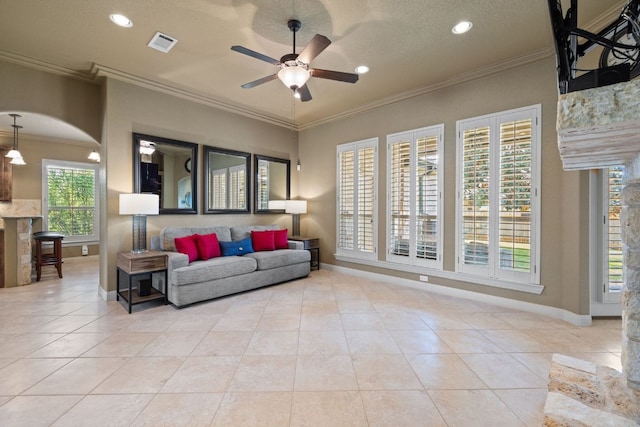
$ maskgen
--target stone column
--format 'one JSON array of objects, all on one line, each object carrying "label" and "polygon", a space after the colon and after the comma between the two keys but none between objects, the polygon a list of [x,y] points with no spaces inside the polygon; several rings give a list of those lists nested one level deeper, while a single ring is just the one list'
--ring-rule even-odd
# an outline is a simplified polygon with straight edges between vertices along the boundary
[{"label": "stone column", "polygon": [[632,177],[626,176],[622,194],[622,204],[621,225],[623,249],[623,269],[624,285],[622,299],[623,314],[622,319],[623,328],[622,339],[622,367],[629,387],[640,391],[640,177]]}]

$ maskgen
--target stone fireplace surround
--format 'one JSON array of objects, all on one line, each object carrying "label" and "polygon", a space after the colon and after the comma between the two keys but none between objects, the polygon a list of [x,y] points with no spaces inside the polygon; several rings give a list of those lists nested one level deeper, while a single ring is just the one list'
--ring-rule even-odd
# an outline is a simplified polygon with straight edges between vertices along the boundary
[{"label": "stone fireplace surround", "polygon": [[640,80],[617,84],[560,95],[558,103],[558,146],[565,170],[580,170],[599,169],[621,165],[625,166],[623,183],[621,225],[623,249],[623,270],[624,286],[621,300],[623,313],[622,320],[622,373],[612,369],[560,355],[554,355],[549,380],[549,392],[545,408],[545,426],[640,426],[640,101]]}]

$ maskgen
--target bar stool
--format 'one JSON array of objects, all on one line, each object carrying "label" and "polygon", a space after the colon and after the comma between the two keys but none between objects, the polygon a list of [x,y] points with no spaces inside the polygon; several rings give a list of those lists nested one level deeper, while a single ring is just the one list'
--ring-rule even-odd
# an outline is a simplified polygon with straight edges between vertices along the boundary
[{"label": "bar stool", "polygon": [[[46,231],[41,231],[33,234],[36,245],[36,266],[37,274],[36,281],[40,281],[41,275],[42,267],[48,265],[55,265],[58,273],[58,277],[62,279],[62,242],[64,235],[59,233]],[[49,253],[43,253],[42,244],[44,242],[53,242],[53,252]]]}]

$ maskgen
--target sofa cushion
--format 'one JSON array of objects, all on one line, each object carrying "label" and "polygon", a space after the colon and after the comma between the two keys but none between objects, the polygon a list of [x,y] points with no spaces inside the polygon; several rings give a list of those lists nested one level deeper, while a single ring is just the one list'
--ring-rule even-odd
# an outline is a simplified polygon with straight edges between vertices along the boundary
[{"label": "sofa cushion", "polygon": [[280,267],[287,266],[298,263],[310,262],[310,252],[306,250],[294,250],[285,249],[281,250],[257,252],[246,254],[245,258],[252,258],[256,260],[258,270],[267,270]]},{"label": "sofa cushion", "polygon": [[255,252],[264,251],[271,251],[275,250],[274,231],[272,230],[259,231],[253,230],[251,233],[251,239],[253,248]]},{"label": "sofa cushion", "polygon": [[188,266],[175,269],[172,273],[171,283],[178,286],[192,284],[235,276],[255,271],[257,264],[256,260],[245,257],[219,257],[203,261],[195,261]]},{"label": "sofa cushion", "polygon": [[176,237],[174,243],[177,251],[184,254],[188,255],[189,263],[190,263],[199,259],[199,255],[197,246],[198,234],[194,234],[188,236],[180,237]]},{"label": "sofa cushion", "polygon": [[203,260],[207,260],[213,258],[221,256],[221,251],[218,239],[216,233],[204,235],[199,235],[196,241],[199,257],[199,259]]},{"label": "sofa cushion", "polygon": [[274,230],[274,243],[275,249],[289,249],[288,240],[288,229],[284,229],[282,230]]},{"label": "sofa cushion", "polygon": [[233,241],[229,242],[221,241],[220,244],[222,255],[226,257],[227,256],[244,255],[254,252],[252,246],[251,242],[251,238],[247,238],[239,241]]},{"label": "sofa cushion", "polygon": [[215,233],[219,241],[230,241],[231,237],[230,228],[227,226],[191,227],[182,227],[173,226],[165,228],[160,231],[160,244],[162,250],[171,251],[176,251],[174,240],[177,237],[183,237],[195,234],[200,234],[202,235]]},{"label": "sofa cushion", "polygon": [[276,224],[270,225],[259,225],[237,226],[230,227],[231,239],[224,239],[218,236],[220,241],[227,240],[231,240],[235,241],[245,239],[251,236],[251,231],[277,230],[281,228]]}]

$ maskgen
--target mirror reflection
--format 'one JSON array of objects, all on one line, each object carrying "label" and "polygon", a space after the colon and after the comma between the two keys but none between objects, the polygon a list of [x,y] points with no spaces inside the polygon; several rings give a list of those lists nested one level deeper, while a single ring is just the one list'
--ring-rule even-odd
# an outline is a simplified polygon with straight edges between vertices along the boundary
[{"label": "mirror reflection", "polygon": [[250,153],[204,146],[205,188],[205,213],[246,213],[250,212],[249,182],[250,178]]},{"label": "mirror reflection", "polygon": [[158,194],[160,200],[159,213],[166,214],[197,213],[197,193],[196,189],[197,165],[197,144],[142,134],[134,133],[134,192]]},{"label": "mirror reflection", "polygon": [[285,212],[281,209],[269,209],[269,201],[289,199],[290,193],[290,160],[276,158],[258,155],[255,155],[254,163],[255,173],[255,213]]}]

